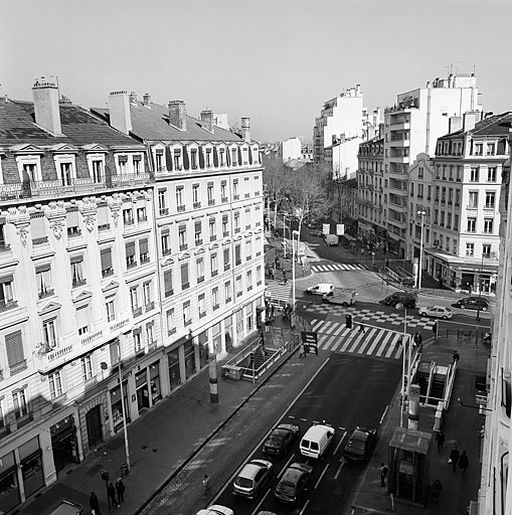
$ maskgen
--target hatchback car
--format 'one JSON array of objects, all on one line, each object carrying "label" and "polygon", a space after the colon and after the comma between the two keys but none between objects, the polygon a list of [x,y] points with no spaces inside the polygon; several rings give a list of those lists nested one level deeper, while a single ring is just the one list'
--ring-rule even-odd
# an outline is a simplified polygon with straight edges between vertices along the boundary
[{"label": "hatchback car", "polygon": [[297,502],[297,501],[311,482],[313,477],[313,467],[309,465],[300,463],[291,463],[285,471],[274,491],[275,497],[282,502],[291,503]]},{"label": "hatchback car", "polygon": [[247,463],[242,469],[234,480],[232,490],[234,494],[243,496],[249,498],[255,498],[266,485],[271,478],[273,465],[270,461],[259,459],[254,459]]},{"label": "hatchback car", "polygon": [[453,307],[464,309],[467,309],[487,311],[489,308],[489,302],[487,299],[480,297],[466,297],[455,302],[452,306]]},{"label": "hatchback car", "polygon": [[353,431],[343,451],[343,455],[347,461],[354,462],[363,462],[369,459],[377,440],[377,430],[358,426]]},{"label": "hatchback car", "polygon": [[300,431],[299,427],[297,425],[289,424],[280,424],[274,428],[264,443],[262,449],[265,454],[280,455],[285,455],[290,450],[292,445],[298,438]]},{"label": "hatchback car", "polygon": [[419,309],[419,316],[426,316],[445,319],[443,320],[451,319],[453,315],[453,311],[449,307],[441,306],[426,306],[428,307],[423,307]]},{"label": "hatchback car", "polygon": [[205,509],[200,510],[196,515],[234,515],[234,511],[230,508],[219,505],[213,505]]}]

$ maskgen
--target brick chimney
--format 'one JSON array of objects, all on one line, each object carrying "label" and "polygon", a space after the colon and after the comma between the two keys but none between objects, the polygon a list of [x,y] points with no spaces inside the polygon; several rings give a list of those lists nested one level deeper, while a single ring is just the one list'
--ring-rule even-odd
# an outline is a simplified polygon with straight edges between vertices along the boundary
[{"label": "brick chimney", "polygon": [[204,128],[210,132],[213,132],[213,114],[212,110],[208,109],[206,109],[200,112],[200,120],[203,127]]},{"label": "brick chimney", "polygon": [[59,94],[57,85],[51,81],[43,77],[36,80],[32,88],[36,124],[44,129],[54,135],[62,135],[59,104]]},{"label": "brick chimney", "polygon": [[453,116],[449,118],[449,131],[448,131],[450,134],[459,130],[462,128],[462,117],[458,116]]},{"label": "brick chimney", "polygon": [[125,134],[129,134],[132,129],[131,113],[130,111],[129,94],[125,91],[117,91],[109,93],[108,103],[111,126]]},{"label": "brick chimney", "polygon": [[476,111],[470,111],[472,112],[467,112],[463,114],[463,123],[462,121],[463,131],[466,132],[474,129],[475,125],[481,118],[481,113]]},{"label": "brick chimney", "polygon": [[242,117],[241,120],[241,129],[242,137],[246,142],[250,142],[250,118],[248,117]]},{"label": "brick chimney", "polygon": [[149,106],[150,102],[150,97],[149,93],[146,92],[143,96],[143,103],[145,106]]},{"label": "brick chimney", "polygon": [[182,100],[171,100],[168,104],[169,123],[178,129],[182,131],[187,131],[186,112],[185,102]]}]

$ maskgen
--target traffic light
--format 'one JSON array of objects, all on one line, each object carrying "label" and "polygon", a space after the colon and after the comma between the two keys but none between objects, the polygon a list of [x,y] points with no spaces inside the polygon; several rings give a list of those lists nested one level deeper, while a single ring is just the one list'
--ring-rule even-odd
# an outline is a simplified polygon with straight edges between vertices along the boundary
[{"label": "traffic light", "polygon": [[438,336],[438,322],[435,322],[432,327],[432,331],[435,339],[437,340]]},{"label": "traffic light", "polygon": [[352,315],[348,314],[346,315],[345,316],[345,322],[346,328],[351,329],[353,324],[352,317]]}]

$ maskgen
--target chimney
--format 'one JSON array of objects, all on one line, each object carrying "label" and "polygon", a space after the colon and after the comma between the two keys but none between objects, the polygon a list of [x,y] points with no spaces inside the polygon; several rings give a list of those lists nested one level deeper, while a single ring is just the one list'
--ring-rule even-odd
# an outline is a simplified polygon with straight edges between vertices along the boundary
[{"label": "chimney", "polygon": [[178,129],[182,131],[187,131],[186,115],[186,111],[185,102],[182,100],[172,100],[168,102],[169,123]]},{"label": "chimney", "polygon": [[357,97],[360,96],[361,92],[361,89],[360,84],[356,84],[355,93]]},{"label": "chimney", "polygon": [[212,110],[208,109],[206,109],[200,112],[200,120],[203,127],[204,128],[210,132],[213,132],[213,114]]},{"label": "chimney", "polygon": [[129,100],[130,104],[136,104],[137,102],[137,93],[132,91],[129,96]]},{"label": "chimney", "polygon": [[228,130],[229,130],[228,116],[225,112],[220,114],[215,114],[214,117],[214,125],[223,129]]},{"label": "chimney", "polygon": [[462,117],[458,116],[453,116],[449,118],[449,133],[452,133],[457,131],[461,129],[462,127]]},{"label": "chimney", "polygon": [[129,134],[132,130],[131,112],[130,111],[129,96],[126,91],[118,91],[109,93],[108,103],[111,126],[125,134]]},{"label": "chimney", "polygon": [[59,94],[57,85],[43,77],[36,80],[32,89],[36,124],[44,129],[54,135],[62,135],[59,104]]},{"label": "chimney", "polygon": [[146,92],[143,96],[143,103],[145,106],[149,106],[150,102],[150,97],[149,93]]},{"label": "chimney", "polygon": [[480,120],[477,117],[478,113],[474,112],[467,112],[463,114],[463,131],[466,132],[471,130],[474,129],[476,122]]},{"label": "chimney", "polygon": [[249,142],[251,141],[250,136],[250,118],[248,117],[242,117],[241,120],[241,127],[242,137],[244,141]]}]

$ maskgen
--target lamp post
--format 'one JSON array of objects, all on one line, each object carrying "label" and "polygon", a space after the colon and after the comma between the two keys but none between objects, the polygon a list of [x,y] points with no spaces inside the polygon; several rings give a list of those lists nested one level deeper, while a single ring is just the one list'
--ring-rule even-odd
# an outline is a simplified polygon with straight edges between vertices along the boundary
[{"label": "lamp post", "polygon": [[417,289],[421,289],[422,278],[423,256],[424,234],[424,226],[426,211],[422,210],[417,212],[421,217],[420,243],[420,249],[419,262],[417,280]]},{"label": "lamp post", "polygon": [[295,240],[295,234],[297,237],[297,242],[300,236],[299,231],[295,230],[291,233],[292,239],[292,309],[291,318],[290,323],[291,321],[291,327],[293,328],[295,324],[295,314],[296,292],[296,266],[295,259],[296,261]]},{"label": "lamp post", "polygon": [[[404,321],[402,341],[403,348],[402,365],[402,377],[401,400],[402,403],[400,411],[400,426],[404,428],[404,413],[406,405],[405,402],[406,390],[405,380],[407,376],[407,389],[408,389],[410,382],[410,348],[406,358],[407,346],[407,308],[404,307]],[[406,370],[406,360],[409,360],[407,367],[407,373]]]},{"label": "lamp post", "polygon": [[[131,470],[129,444],[128,437],[127,424],[126,409],[124,401],[124,392],[123,388],[122,367],[121,346],[120,338],[117,339],[118,348],[119,371],[119,379],[121,402],[123,422],[123,426],[125,449],[126,459],[127,473]],[[131,329],[123,333],[123,336],[127,336],[132,333]]]},{"label": "lamp post", "polygon": [[286,234],[286,213],[284,213],[283,216],[283,257],[286,258],[287,256]]},{"label": "lamp post", "polygon": [[479,303],[478,301],[476,320],[478,323],[480,320],[481,298],[482,294],[483,282],[482,275],[483,273],[484,255],[482,252],[481,264],[478,281],[479,289]]}]

